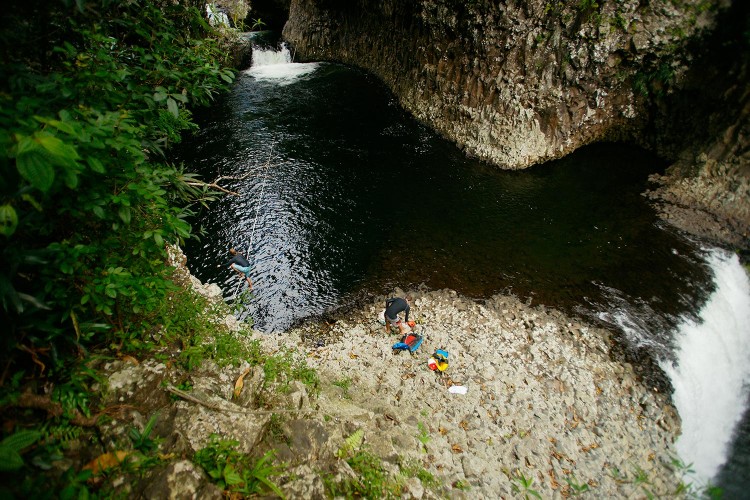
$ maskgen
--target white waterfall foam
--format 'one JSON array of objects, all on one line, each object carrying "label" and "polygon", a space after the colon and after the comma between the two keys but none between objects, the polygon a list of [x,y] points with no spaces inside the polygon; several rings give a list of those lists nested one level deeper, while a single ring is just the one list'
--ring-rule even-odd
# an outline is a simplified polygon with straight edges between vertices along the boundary
[{"label": "white waterfall foam", "polygon": [[258,47],[253,47],[252,58],[252,67],[245,72],[259,80],[267,80],[274,81],[282,86],[291,83],[304,75],[311,73],[318,67],[319,63],[293,63],[291,54],[286,44],[282,44],[280,50],[266,49],[262,49]]},{"label": "white waterfall foam", "polygon": [[701,324],[685,320],[680,327],[676,339],[676,364],[661,362],[662,367],[671,380],[674,387],[673,401],[682,419],[682,433],[675,445],[684,463],[692,464],[697,480],[704,484],[715,476],[727,458],[735,428],[743,416],[750,386],[750,282],[736,255],[713,250],[708,255],[708,262],[713,270],[716,289],[700,311]]},{"label": "white waterfall foam", "polygon": [[263,49],[256,47],[253,48],[252,59],[252,66],[255,67],[283,64],[288,64],[292,63],[292,59],[291,54],[286,44],[281,44],[280,50],[267,49]]}]

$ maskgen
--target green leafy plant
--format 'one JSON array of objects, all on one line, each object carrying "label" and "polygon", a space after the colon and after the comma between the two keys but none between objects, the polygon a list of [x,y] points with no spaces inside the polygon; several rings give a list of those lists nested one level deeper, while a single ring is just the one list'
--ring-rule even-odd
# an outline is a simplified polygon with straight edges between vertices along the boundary
[{"label": "green leafy plant", "polygon": [[577,496],[589,491],[589,485],[585,482],[579,483],[574,474],[572,477],[566,477],[565,479],[569,487],[570,494],[573,496]]},{"label": "green leafy plant", "polygon": [[359,429],[346,438],[344,443],[340,449],[335,453],[338,458],[347,458],[351,456],[360,449],[364,441],[364,429]]},{"label": "green leafy plant", "polygon": [[420,422],[419,421],[418,426],[419,432],[418,439],[426,449],[426,444],[432,439],[429,435],[429,431],[427,427],[424,423]]},{"label": "green leafy plant", "polygon": [[[0,363],[6,368],[0,399],[13,413],[21,392],[50,386],[49,403],[64,410],[51,421],[44,445],[34,449],[32,464],[47,467],[62,445],[79,435],[72,426],[76,418],[97,413],[96,386],[103,384],[92,367],[90,350],[104,348],[117,352],[140,352],[186,337],[188,348],[218,329],[203,317],[205,302],[182,289],[172,268],[165,264],[168,244],[181,244],[194,234],[188,220],[196,207],[213,200],[217,194],[181,166],[169,162],[169,148],[196,127],[189,107],[206,106],[234,81],[225,45],[192,2],[164,2],[157,0],[130,2],[56,0],[47,2],[17,2],[5,12],[0,32],[0,195],[0,313],[3,317],[3,334],[0,338]],[[86,475],[70,470],[54,485],[62,498],[90,495]],[[17,496],[35,496],[34,491],[54,490],[23,477],[6,487]],[[134,439],[134,446],[148,451],[156,441],[150,438],[151,425]],[[198,355],[187,357],[188,364],[198,362]]]},{"label": "green leafy plant", "polygon": [[283,427],[284,420],[282,416],[275,413],[270,416],[267,433],[276,441],[279,442],[283,442],[288,444],[288,440],[284,432]]},{"label": "green leafy plant", "polygon": [[400,467],[401,473],[408,477],[417,477],[423,485],[434,490],[441,487],[442,483],[437,479],[418,462],[414,460],[404,462],[400,463]]},{"label": "green leafy plant", "polygon": [[253,462],[250,456],[237,452],[236,447],[239,443],[234,440],[226,440],[213,433],[210,437],[209,445],[195,453],[194,461],[203,468],[206,472],[221,489],[249,496],[263,494],[269,491],[284,499],[283,492],[270,478],[280,472],[280,468],[273,465],[274,451],[270,451],[258,460]]},{"label": "green leafy plant", "polygon": [[654,494],[646,487],[652,484],[648,476],[648,473],[639,466],[634,464],[633,469],[633,475],[632,484],[636,486],[641,488],[648,498],[654,498]]},{"label": "green leafy plant", "polygon": [[596,11],[599,7],[599,3],[595,0],[579,0],[577,6],[579,10],[583,12]]},{"label": "green leafy plant", "polygon": [[42,436],[41,432],[33,430],[21,430],[3,439],[0,443],[0,471],[4,472],[17,470],[24,466],[24,461],[21,455],[22,451],[32,445]]},{"label": "green leafy plant", "polygon": [[147,454],[155,450],[158,446],[158,439],[151,438],[151,433],[158,419],[158,411],[151,416],[151,417],[141,432],[135,427],[131,428],[128,434],[133,443],[133,447],[137,450],[145,454]]},{"label": "green leafy plant", "polygon": [[327,489],[332,497],[342,496],[348,498],[382,498],[397,497],[400,492],[400,488],[396,481],[389,477],[382,464],[380,459],[366,450],[360,450],[349,457],[346,461],[357,476],[356,478],[349,478],[342,481],[335,482],[330,475],[325,475],[323,479]]},{"label": "green leafy plant", "polygon": [[[685,496],[689,498],[702,498],[719,499],[723,497],[723,490],[709,483],[703,485],[681,481],[674,493],[675,496]],[[695,471],[692,464],[687,464],[678,457],[672,455],[671,460],[671,468],[676,471],[680,477],[687,478],[694,475]]]},{"label": "green leafy plant", "polygon": [[332,382],[333,385],[341,388],[343,392],[343,397],[346,399],[350,399],[349,391],[352,381],[350,377],[345,377],[345,378],[338,380]]},{"label": "green leafy plant", "polygon": [[319,389],[320,382],[316,371],[307,366],[305,360],[294,351],[290,349],[283,349],[272,356],[266,356],[263,362],[265,379],[264,384],[277,383],[281,392],[287,391],[291,381],[298,380],[305,384],[315,394]]},{"label": "green leafy plant", "polygon": [[91,470],[84,470],[79,472],[71,467],[62,476],[61,481],[64,485],[60,491],[59,496],[61,500],[85,499],[95,497],[88,485],[88,481],[92,478],[93,474]]},{"label": "green leafy plant", "polygon": [[64,419],[61,423],[54,425],[46,425],[43,429],[45,441],[54,442],[63,447],[82,436],[83,432],[82,428],[71,424]]},{"label": "green leafy plant", "polygon": [[262,30],[266,25],[266,23],[262,21],[261,17],[256,19],[254,19],[251,28],[252,31]]},{"label": "green leafy plant", "polygon": [[98,373],[87,365],[80,363],[75,363],[68,367],[64,366],[58,369],[64,374],[63,381],[54,388],[52,394],[52,400],[60,403],[63,409],[63,415],[69,418],[74,416],[75,412],[79,412],[86,416],[90,416],[91,396],[93,392],[91,388],[94,383],[102,383],[102,378]]},{"label": "green leafy plant", "polygon": [[[136,348],[145,345],[148,333],[169,310],[164,301],[175,289],[169,268],[164,266],[166,242],[179,243],[192,235],[187,220],[193,203],[203,203],[214,196],[180,168],[166,162],[165,149],[194,127],[187,105],[206,105],[233,80],[234,72],[221,66],[227,57],[219,43],[207,37],[211,32],[198,10],[184,5],[147,1],[110,3],[98,10],[93,3],[76,10],[65,2],[45,2],[36,16],[27,16],[23,8],[11,10],[5,27],[14,26],[12,37],[5,30],[0,37],[0,70],[6,77],[0,83],[0,234],[0,304],[5,316],[2,358],[17,352],[13,347],[22,340],[42,373],[51,362],[61,366],[93,344],[105,341]],[[56,27],[54,37],[38,36],[51,25]],[[34,51],[17,50],[18,45],[34,47]]]},{"label": "green leafy plant", "polygon": [[523,496],[523,498],[527,500],[532,497],[540,499],[542,498],[538,492],[532,488],[533,482],[533,478],[528,478],[520,471],[512,478],[514,482],[512,486],[513,492]]},{"label": "green leafy plant", "polygon": [[469,491],[471,487],[469,482],[467,481],[462,480],[458,480],[453,483],[453,488],[458,489],[464,491]]},{"label": "green leafy plant", "polygon": [[[236,315],[241,312],[246,308],[246,304],[254,297],[252,290],[246,289],[241,292],[237,296],[232,302],[230,308],[231,312]],[[245,320],[252,327],[252,319],[249,318]]]}]

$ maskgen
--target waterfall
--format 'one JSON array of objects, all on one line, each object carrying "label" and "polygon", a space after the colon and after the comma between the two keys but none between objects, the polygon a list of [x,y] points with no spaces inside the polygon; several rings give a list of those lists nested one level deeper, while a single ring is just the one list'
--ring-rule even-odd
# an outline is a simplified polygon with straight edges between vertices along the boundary
[{"label": "waterfall", "polygon": [[700,311],[700,322],[685,320],[680,326],[676,338],[675,363],[661,362],[662,367],[671,380],[674,388],[673,401],[682,419],[682,433],[675,444],[683,463],[692,464],[697,480],[704,484],[714,478],[727,458],[735,429],[745,413],[750,385],[750,282],[736,255],[713,250],[708,254],[708,262],[713,270],[716,289]]},{"label": "waterfall", "polygon": [[220,9],[214,4],[206,4],[206,10],[209,23],[212,26],[218,26],[223,25],[229,27],[230,23],[229,19],[227,15],[224,11]]},{"label": "waterfall", "polygon": [[267,80],[272,81],[280,85],[286,85],[295,81],[301,77],[313,72],[319,65],[319,63],[293,63],[291,54],[286,44],[282,43],[279,50],[264,48],[253,45],[252,56],[252,64],[250,69],[245,72],[259,80]]},{"label": "waterfall", "polygon": [[253,47],[252,56],[252,66],[258,66],[256,67],[281,64],[288,64],[292,63],[292,58],[289,50],[286,44],[282,42],[280,50],[266,49],[256,46]]}]

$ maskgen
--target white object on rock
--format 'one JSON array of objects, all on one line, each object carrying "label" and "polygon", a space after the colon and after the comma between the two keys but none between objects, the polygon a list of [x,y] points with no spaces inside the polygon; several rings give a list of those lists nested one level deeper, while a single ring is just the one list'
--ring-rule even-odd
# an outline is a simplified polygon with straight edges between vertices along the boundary
[{"label": "white object on rock", "polygon": [[451,386],[448,390],[450,393],[459,394],[466,394],[468,390],[469,389],[465,386],[453,385],[455,386]]}]

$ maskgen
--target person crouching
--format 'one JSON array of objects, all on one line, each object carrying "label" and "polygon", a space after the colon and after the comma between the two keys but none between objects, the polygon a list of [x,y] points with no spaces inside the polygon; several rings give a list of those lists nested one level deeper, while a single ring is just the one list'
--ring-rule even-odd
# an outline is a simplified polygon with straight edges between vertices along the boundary
[{"label": "person crouching", "polygon": [[[409,318],[411,296],[407,295],[403,298],[398,297],[387,299],[385,303],[385,310],[384,317],[386,324],[386,334],[389,334],[391,327],[397,327],[402,335],[410,331],[410,327],[408,326]],[[402,312],[406,313],[403,323],[398,316]]]}]

